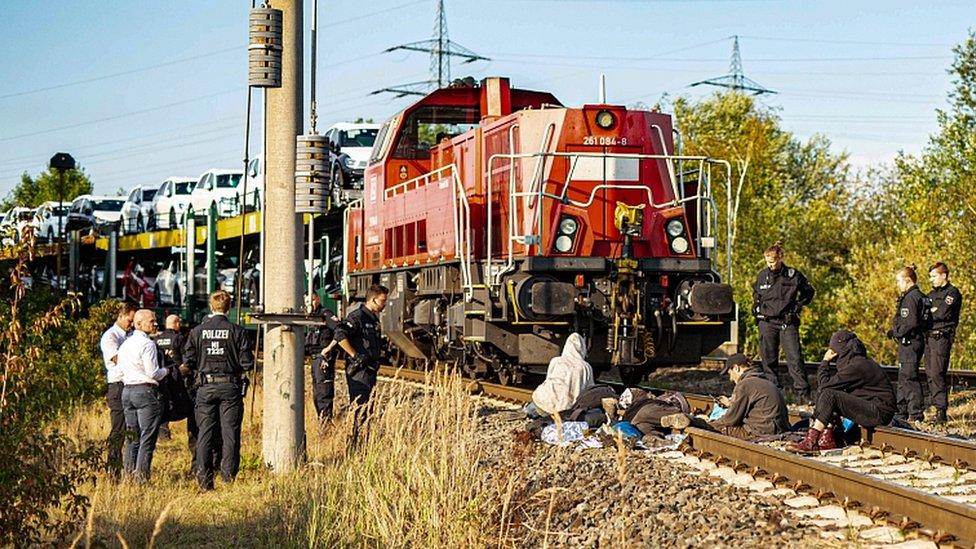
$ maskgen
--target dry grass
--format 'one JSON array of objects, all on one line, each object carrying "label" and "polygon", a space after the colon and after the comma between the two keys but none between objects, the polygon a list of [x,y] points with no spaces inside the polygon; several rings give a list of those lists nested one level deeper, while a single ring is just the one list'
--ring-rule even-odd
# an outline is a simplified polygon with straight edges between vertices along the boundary
[{"label": "dry grass", "polygon": [[[190,459],[186,444],[185,421],[171,425],[172,440],[161,440],[154,458],[151,482],[142,487],[128,482],[114,483],[104,476],[86,490],[94,506],[88,524],[79,524],[78,546],[198,546],[209,547],[254,546],[316,547],[323,546],[482,546],[498,544],[496,536],[507,529],[500,521],[505,494],[493,486],[478,463],[485,450],[477,435],[476,403],[467,396],[459,379],[440,379],[431,390],[422,391],[411,385],[395,382],[381,384],[374,396],[376,405],[367,428],[369,436],[354,453],[347,450],[352,414],[347,414],[321,435],[312,426],[308,432],[307,464],[294,473],[274,475],[260,465],[261,397],[246,400],[241,473],[231,486],[218,481],[214,492],[201,492],[187,475]],[[108,414],[104,406],[95,405],[71,417],[62,428],[80,437],[95,439],[107,436]],[[309,394],[307,425],[314,426]]]}]

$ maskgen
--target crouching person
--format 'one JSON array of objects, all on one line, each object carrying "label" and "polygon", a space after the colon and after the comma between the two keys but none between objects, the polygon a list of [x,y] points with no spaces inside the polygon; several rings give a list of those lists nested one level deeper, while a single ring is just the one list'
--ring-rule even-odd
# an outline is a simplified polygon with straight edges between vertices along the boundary
[{"label": "crouching person", "polygon": [[586,360],[587,349],[585,339],[580,334],[573,332],[567,339],[561,355],[551,359],[545,380],[533,391],[532,402],[526,406],[525,413],[532,417],[541,417],[558,414],[573,408],[580,394],[594,386],[594,377],[592,367]]},{"label": "crouching person", "polygon": [[[818,369],[818,394],[814,414],[815,421],[808,430],[803,441],[789,447],[794,451],[809,453],[837,448],[832,427],[838,425],[841,417],[845,417],[863,427],[869,428],[889,423],[897,411],[897,401],[894,388],[879,365],[867,356],[865,347],[854,333],[841,329],[831,337],[828,348]],[[831,375],[828,363],[836,358],[836,373]]]},{"label": "crouching person", "polygon": [[[746,356],[738,353],[730,356],[721,372],[728,375],[735,386],[731,398],[722,397],[721,404],[727,408],[724,416],[708,423],[709,428],[737,438],[746,439],[779,434],[789,431],[788,409],[783,395],[773,382],[765,375],[761,366],[753,365]],[[677,414],[662,419],[662,424],[669,427],[682,429],[690,425],[695,426],[688,414]]]}]

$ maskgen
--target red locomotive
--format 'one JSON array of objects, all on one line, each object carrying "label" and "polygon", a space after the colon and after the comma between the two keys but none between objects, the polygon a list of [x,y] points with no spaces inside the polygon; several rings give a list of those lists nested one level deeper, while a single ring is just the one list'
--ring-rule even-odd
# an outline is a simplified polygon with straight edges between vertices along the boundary
[{"label": "red locomotive", "polygon": [[362,200],[349,205],[344,215],[345,293],[348,301],[360,300],[371,283],[381,283],[392,289],[381,326],[390,343],[393,363],[420,367],[431,359],[451,362],[473,374],[498,376],[502,383],[517,379],[528,369],[547,365],[573,330],[590,337],[590,361],[596,366],[619,366],[622,377],[634,379],[655,364],[695,363],[727,339],[734,306],[731,289],[713,269],[716,217],[711,196],[711,172],[726,178],[728,163],[704,158],[672,155],[675,134],[670,115],[602,104],[567,109],[548,93],[510,88],[507,78],[488,78],[478,86],[445,88],[433,92],[382,124],[365,174]]}]

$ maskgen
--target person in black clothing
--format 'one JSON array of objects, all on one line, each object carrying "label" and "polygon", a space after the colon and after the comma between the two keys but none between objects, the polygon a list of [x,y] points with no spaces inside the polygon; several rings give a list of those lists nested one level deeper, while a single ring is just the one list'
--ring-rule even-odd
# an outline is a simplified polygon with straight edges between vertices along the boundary
[{"label": "person in black clothing", "polygon": [[896,275],[896,283],[901,293],[898,298],[891,328],[887,333],[888,338],[895,340],[898,347],[897,354],[900,365],[897,390],[898,418],[902,420],[907,418],[912,421],[919,421],[923,419],[923,399],[919,375],[919,364],[924,352],[924,335],[927,328],[925,319],[930,318],[928,300],[917,287],[917,277],[914,265],[901,269]]},{"label": "person in black clothing", "polygon": [[[876,362],[868,357],[864,346],[854,333],[841,329],[832,336],[828,348],[818,369],[818,392],[813,424],[809,428],[803,441],[790,447],[793,451],[808,452],[832,449],[837,446],[831,425],[838,426],[841,417],[845,417],[863,427],[869,428],[889,424],[897,409],[895,391],[883,370]],[[830,373],[830,361],[836,358],[836,372]]]},{"label": "person in black clothing", "polygon": [[335,371],[335,354],[333,350],[335,346],[334,333],[338,323],[338,319],[332,311],[321,306],[319,296],[313,293],[311,314],[315,316],[321,316],[325,323],[308,329],[306,336],[305,351],[312,359],[311,368],[313,401],[320,423],[332,418],[335,389],[334,385]]},{"label": "person in black clothing", "polygon": [[793,382],[793,387],[796,398],[803,403],[810,401],[810,389],[803,366],[799,336],[800,314],[802,308],[812,302],[816,291],[801,272],[783,263],[784,251],[780,242],[777,242],[763,253],[767,267],[760,271],[753,289],[754,301],[752,310],[758,324],[762,367],[767,376],[778,386],[779,382],[775,373],[781,342],[785,354],[788,370]]},{"label": "person in black clothing", "polygon": [[947,421],[948,397],[948,388],[946,382],[946,376],[950,360],[950,353],[956,328],[958,324],[962,303],[962,296],[959,290],[949,282],[949,268],[943,263],[937,262],[928,270],[933,289],[928,296],[931,302],[932,325],[926,336],[925,348],[927,349],[925,368],[931,402],[937,410],[936,422],[943,423]]},{"label": "person in black clothing", "polygon": [[[187,338],[182,332],[182,324],[179,316],[174,314],[166,317],[165,322],[166,329],[158,333],[154,338],[165,365],[171,372],[171,382],[167,384],[170,395],[170,406],[180,410],[175,415],[181,416],[185,413],[185,417],[187,421],[187,440],[191,458],[191,474],[195,476],[197,467],[196,456],[196,446],[199,430],[197,425],[193,408],[196,394],[196,384],[188,369],[183,368],[183,349]],[[219,463],[221,441],[219,433],[215,439],[216,452],[212,461],[216,467]]]},{"label": "person in black clothing", "polygon": [[381,351],[383,344],[380,333],[379,314],[385,307],[389,290],[381,285],[371,285],[367,292],[366,302],[348,314],[345,320],[338,325],[335,331],[334,339],[347,355],[345,371],[349,393],[350,403],[361,407],[357,410],[353,433],[353,445],[358,441],[358,428],[365,416],[368,402],[376,381]]},{"label": "person in black clothing", "polygon": [[239,469],[240,457],[240,440],[244,406],[243,399],[248,380],[242,374],[254,368],[254,359],[251,344],[244,328],[229,321],[226,316],[230,303],[230,296],[226,291],[218,290],[210,295],[209,302],[212,314],[190,332],[185,345],[183,355],[185,369],[197,377],[198,385],[195,403],[195,417],[199,430],[196,450],[197,476],[200,487],[205,490],[213,489],[214,468],[209,458],[215,449],[214,439],[219,429],[222,440],[221,478],[226,482],[233,481]]}]

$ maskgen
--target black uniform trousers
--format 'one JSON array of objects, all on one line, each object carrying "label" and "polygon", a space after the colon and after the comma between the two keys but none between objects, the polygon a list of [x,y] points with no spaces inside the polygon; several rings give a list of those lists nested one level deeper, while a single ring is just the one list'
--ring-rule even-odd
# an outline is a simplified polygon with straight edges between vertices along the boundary
[{"label": "black uniform trousers", "polygon": [[111,426],[109,436],[107,440],[108,451],[107,460],[108,472],[114,476],[118,476],[121,472],[122,466],[122,451],[125,434],[125,420],[122,401],[123,382],[108,383],[106,395],[107,405],[109,409]]},{"label": "black uniform trousers", "polygon": [[346,376],[347,385],[349,393],[350,404],[358,407],[355,412],[355,416],[351,435],[353,447],[359,443],[359,432],[363,422],[367,419],[369,412],[369,399],[376,384],[378,371],[378,364],[371,364],[365,365],[350,373],[347,363]]},{"label": "black uniform trousers", "polygon": [[216,449],[216,438],[221,436],[222,442],[220,468],[222,480],[229,482],[235,478],[239,468],[241,431],[244,407],[240,384],[230,382],[202,384],[197,390],[195,405],[195,418],[199,429],[196,447],[197,478],[201,488],[208,489],[213,488],[214,466],[209,458]]},{"label": "black uniform trousers", "polygon": [[950,355],[953,339],[953,335],[929,335],[925,342],[926,358],[925,368],[931,402],[936,409],[942,412],[947,411],[948,407],[947,371],[949,367]]},{"label": "black uniform trousers", "polygon": [[809,392],[809,384],[803,366],[799,335],[797,325],[763,320],[758,320],[760,347],[763,369],[767,376],[779,387],[779,383],[775,371],[778,362],[780,345],[782,345],[789,373],[793,381],[794,392],[805,394]]},{"label": "black uniform trousers", "polygon": [[898,374],[897,395],[897,402],[899,417],[919,420],[923,415],[923,398],[921,385],[919,377],[919,366],[924,350],[924,342],[919,336],[911,339],[907,345],[899,341],[897,354],[900,365]]},{"label": "black uniform trousers", "polygon": [[[191,474],[196,476],[198,469],[198,464],[196,451],[199,434],[199,427],[197,423],[194,410],[187,418],[188,447],[191,455]],[[210,460],[212,470],[219,468],[221,459],[222,439],[220,428],[220,422],[214,424],[216,431],[213,440],[213,449],[210,453],[212,459]],[[191,401],[195,402],[196,398],[196,389],[191,389],[188,391]]]},{"label": "black uniform trousers", "polygon": [[335,352],[330,352],[325,358],[319,352],[315,356],[311,365],[313,400],[317,415],[320,420],[332,418],[335,392]]},{"label": "black uniform trousers", "polygon": [[829,424],[835,421],[838,416],[847,418],[863,427],[874,427],[890,423],[893,415],[890,411],[883,411],[874,403],[869,401],[835,389],[824,389],[819,392],[815,408],[815,418],[825,424]]}]

